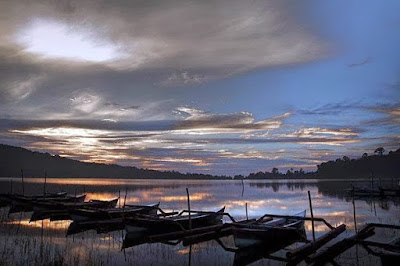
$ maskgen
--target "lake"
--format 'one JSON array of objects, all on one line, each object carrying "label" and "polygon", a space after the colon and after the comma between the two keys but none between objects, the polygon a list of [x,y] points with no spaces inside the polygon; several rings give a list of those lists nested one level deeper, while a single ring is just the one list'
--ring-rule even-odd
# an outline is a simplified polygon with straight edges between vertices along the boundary
[{"label": "lake", "polygon": [[[354,234],[355,226],[359,229],[368,222],[400,224],[400,204],[398,200],[391,199],[383,200],[354,200],[347,198],[344,190],[353,184],[358,185],[371,186],[370,180],[245,180],[242,184],[241,180],[148,180],[61,178],[47,178],[46,192],[66,191],[72,194],[87,194],[87,199],[112,199],[121,195],[121,205],[125,197],[127,204],[148,204],[161,202],[160,207],[167,212],[187,209],[186,187],[190,190],[191,209],[196,210],[216,210],[224,206],[231,215],[238,219],[244,219],[246,215],[245,206],[247,202],[249,218],[257,218],[266,213],[277,214],[292,214],[304,210],[309,214],[309,203],[307,191],[311,192],[314,216],[324,218],[333,225],[346,224],[348,229],[332,242]],[[235,253],[226,251],[214,240],[186,247],[179,243],[172,245],[157,243],[147,243],[120,251],[125,232],[117,231],[105,234],[99,234],[89,231],[71,236],[64,236],[71,221],[61,221],[51,222],[47,220],[29,223],[31,213],[18,213],[8,216],[8,208],[0,208],[0,240],[1,265],[119,265],[234,265]],[[339,256],[336,260],[339,264],[356,265],[380,264],[380,258],[368,254],[366,250],[357,246]],[[9,193],[12,189],[14,193],[22,193],[21,178],[0,178],[0,193]],[[38,194],[44,191],[44,178],[25,178],[25,194]],[[386,242],[400,235],[397,231],[384,229],[375,229],[376,234],[369,239]],[[282,262],[262,258],[251,265],[283,265]],[[328,228],[320,223],[315,223],[316,237],[328,232]],[[233,247],[233,237],[226,237],[220,240],[227,246]],[[299,245],[295,244],[273,255],[284,256],[287,251]],[[308,239],[312,238],[310,221],[305,223]],[[391,180],[381,181],[381,185],[392,186],[397,183]],[[354,209],[356,216],[356,226],[354,222]]]}]

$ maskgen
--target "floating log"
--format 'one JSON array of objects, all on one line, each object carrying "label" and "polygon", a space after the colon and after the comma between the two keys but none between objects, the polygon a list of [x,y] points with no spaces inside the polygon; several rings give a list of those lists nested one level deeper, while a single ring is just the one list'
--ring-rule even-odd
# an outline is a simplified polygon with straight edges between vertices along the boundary
[{"label": "floating log", "polygon": [[323,265],[327,262],[333,260],[334,258],[353,246],[359,241],[367,238],[374,235],[374,227],[368,225],[363,228],[356,234],[348,238],[346,238],[336,243],[325,250],[316,254],[317,255],[304,259],[308,263],[313,263],[316,265]]},{"label": "floating log", "polygon": [[314,241],[304,245],[292,251],[290,251],[286,253],[286,257],[295,263],[299,263],[301,261],[305,259],[305,257],[316,251],[331,240],[335,238],[347,229],[345,224],[342,224],[337,227],[320,237]]}]

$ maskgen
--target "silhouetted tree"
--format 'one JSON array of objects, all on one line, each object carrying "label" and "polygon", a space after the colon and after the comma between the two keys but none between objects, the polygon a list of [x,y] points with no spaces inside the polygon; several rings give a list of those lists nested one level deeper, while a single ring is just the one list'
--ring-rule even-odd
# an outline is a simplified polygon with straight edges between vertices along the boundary
[{"label": "silhouetted tree", "polygon": [[278,168],[275,168],[275,166],[272,170],[272,174],[277,175],[279,173]]},{"label": "silhouetted tree", "polygon": [[368,157],[368,154],[367,153],[363,153],[362,158],[364,159]]},{"label": "silhouetted tree", "polygon": [[348,156],[343,156],[343,161],[347,162],[351,160],[350,159]]},{"label": "silhouetted tree", "polygon": [[381,156],[381,154],[382,156],[385,151],[386,150],[382,147],[377,148],[374,152],[375,153],[376,153]]}]

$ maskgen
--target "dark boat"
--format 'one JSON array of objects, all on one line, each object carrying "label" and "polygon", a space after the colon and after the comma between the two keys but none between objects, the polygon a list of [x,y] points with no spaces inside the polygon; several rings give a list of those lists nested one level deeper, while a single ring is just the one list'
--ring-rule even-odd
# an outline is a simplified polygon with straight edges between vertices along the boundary
[{"label": "dark boat", "polygon": [[79,233],[90,230],[95,230],[99,234],[104,233],[108,233],[114,231],[123,230],[125,227],[124,218],[114,218],[116,219],[98,220],[91,220],[79,222],[72,222],[69,226],[67,232],[67,236]]},{"label": "dark boat", "polygon": [[77,209],[86,209],[107,208],[111,208],[115,207],[118,201],[118,198],[110,200],[91,200],[87,202],[78,203],[74,203],[46,202],[41,203],[34,206],[34,211],[31,217],[31,221],[41,220],[50,218],[51,221],[64,220],[71,220],[70,214],[70,210]]},{"label": "dark boat", "polygon": [[[258,245],[253,245],[249,247],[244,248],[240,248],[235,251],[233,266],[238,266],[247,265],[253,263],[262,259],[275,259],[271,255],[276,252],[292,244],[296,241],[302,240],[300,236],[296,239],[286,239],[282,237],[275,241],[271,241],[262,243]],[[267,262],[264,264],[268,264]]]},{"label": "dark boat", "polygon": [[[247,247],[261,244],[261,243],[278,241],[281,239],[298,239],[302,228],[304,230],[304,220],[294,219],[281,218],[273,220],[260,224],[236,224],[233,228],[233,233],[235,244],[238,248],[243,248]],[[305,217],[306,211],[301,211],[303,212],[298,213],[292,216]]]},{"label": "dark boat", "polygon": [[76,203],[82,203],[85,199],[87,195],[75,196],[71,196],[67,195],[59,196],[48,197],[40,196],[41,197],[32,196],[10,195],[11,203],[11,207],[8,214],[19,212],[29,212],[34,210],[34,207],[36,207],[48,204],[49,205],[55,204]]},{"label": "dark boat", "polygon": [[130,217],[134,216],[138,214],[152,215],[156,215],[159,208],[159,203],[147,206],[143,205],[128,205],[123,208],[118,208],[96,209],[71,209],[69,212],[70,216],[74,222],[78,222],[92,220],[104,220],[118,218],[126,217]]},{"label": "dark boat", "polygon": [[158,216],[156,217],[135,217],[130,219],[126,219],[126,224],[125,228],[127,233],[131,234],[147,232],[156,233],[164,233],[178,231],[185,229],[185,230],[189,229],[189,223],[191,222],[192,228],[196,228],[205,226],[214,225],[222,222],[222,217],[226,207],[224,207],[218,211],[214,212],[192,211],[189,220],[189,215],[180,215],[165,217]]}]

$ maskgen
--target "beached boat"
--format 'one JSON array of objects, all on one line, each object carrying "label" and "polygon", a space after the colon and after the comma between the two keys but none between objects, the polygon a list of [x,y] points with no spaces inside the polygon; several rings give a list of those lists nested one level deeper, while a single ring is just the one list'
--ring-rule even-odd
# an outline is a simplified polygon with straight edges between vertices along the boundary
[{"label": "beached boat", "polygon": [[64,220],[71,220],[70,213],[69,211],[73,209],[91,209],[110,208],[114,208],[118,202],[118,198],[110,200],[91,200],[87,202],[77,203],[68,203],[52,202],[48,202],[40,203],[34,206],[34,211],[31,217],[31,221],[35,221],[39,220],[48,219],[48,217],[51,221]]},{"label": "beached boat", "polygon": [[130,205],[123,208],[118,208],[96,209],[73,209],[69,211],[70,216],[73,221],[77,222],[91,220],[104,220],[118,218],[127,217],[131,217],[139,214],[150,215],[156,215],[159,207],[159,203],[151,205]]},{"label": "beached boat", "polygon": [[[257,224],[236,224],[233,228],[233,233],[235,245],[239,248],[243,248],[255,245],[268,241],[276,241],[280,239],[298,239],[299,233],[304,227],[304,220],[296,219],[279,218],[279,219],[272,220],[265,223]],[[305,217],[306,212],[305,210],[294,215],[302,218]]]},{"label": "beached boat", "polygon": [[136,217],[129,219],[129,218],[125,220],[126,225],[125,228],[127,233],[131,234],[147,232],[156,233],[164,233],[176,231],[189,229],[189,225],[191,222],[191,227],[194,228],[218,224],[218,223],[222,223],[222,217],[225,210],[225,206],[223,208],[215,212],[191,211],[191,215],[182,215],[182,213],[178,215],[165,217],[160,216],[152,217]]}]

